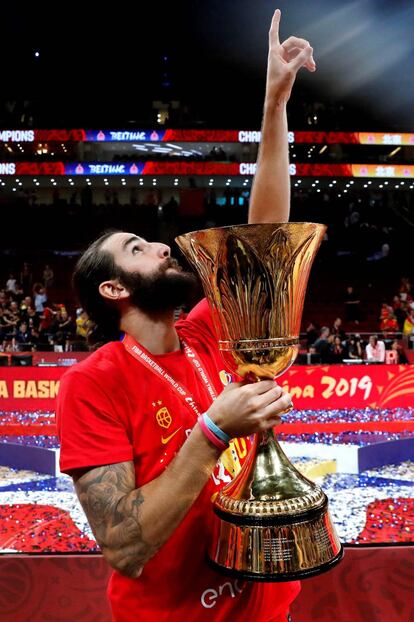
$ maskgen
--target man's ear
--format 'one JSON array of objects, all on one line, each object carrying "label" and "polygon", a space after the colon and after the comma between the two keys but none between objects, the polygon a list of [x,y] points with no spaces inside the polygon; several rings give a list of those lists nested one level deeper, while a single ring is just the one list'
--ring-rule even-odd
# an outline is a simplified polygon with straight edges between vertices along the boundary
[{"label": "man's ear", "polygon": [[130,295],[128,291],[124,286],[120,284],[118,280],[111,280],[102,282],[99,286],[99,292],[102,297],[110,301],[114,302],[128,298]]}]

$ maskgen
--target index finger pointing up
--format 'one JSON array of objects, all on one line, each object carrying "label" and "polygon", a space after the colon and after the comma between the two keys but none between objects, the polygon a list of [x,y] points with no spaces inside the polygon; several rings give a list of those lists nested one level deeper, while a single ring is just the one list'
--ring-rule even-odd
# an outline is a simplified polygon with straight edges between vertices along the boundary
[{"label": "index finger pointing up", "polygon": [[273,16],[269,33],[269,41],[270,45],[280,45],[279,34],[279,26],[281,17],[281,13],[280,9],[276,9],[276,10]]}]

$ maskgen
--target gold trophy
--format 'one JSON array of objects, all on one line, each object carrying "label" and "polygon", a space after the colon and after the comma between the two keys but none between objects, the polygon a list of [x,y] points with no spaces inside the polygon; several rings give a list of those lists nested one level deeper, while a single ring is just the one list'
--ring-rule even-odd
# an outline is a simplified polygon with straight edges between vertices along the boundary
[{"label": "gold trophy", "polygon": [[[215,228],[188,233],[177,238],[178,245],[200,275],[211,310],[220,350],[227,368],[232,372],[251,381],[278,377],[290,367],[297,355],[301,317],[310,269],[326,229],[324,225],[309,223],[271,223]],[[209,561],[219,571],[241,579],[261,581],[285,581],[309,577],[330,569],[341,559],[343,552],[329,514],[327,497],[319,487],[304,476],[292,465],[282,450],[272,431],[256,434],[251,449],[240,472],[218,494],[213,503],[213,536],[208,548]]]}]

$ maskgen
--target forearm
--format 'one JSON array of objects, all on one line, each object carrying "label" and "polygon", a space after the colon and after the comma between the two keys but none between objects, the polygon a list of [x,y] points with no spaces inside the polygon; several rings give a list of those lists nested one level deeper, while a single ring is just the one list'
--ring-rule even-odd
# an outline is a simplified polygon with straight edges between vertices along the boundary
[{"label": "forearm", "polygon": [[[110,565],[127,576],[138,577],[144,565],[160,548],[166,542],[185,516],[207,482],[219,456],[219,451],[207,441],[197,424],[172,462],[159,477],[136,490],[129,480],[135,476],[129,462],[93,470],[94,482],[88,481],[88,473],[76,482],[77,492],[102,551]],[[130,491],[122,494],[129,487]],[[95,472],[102,470],[101,474]]]},{"label": "forearm", "polygon": [[289,220],[290,202],[290,186],[288,144],[287,136],[288,136],[286,104],[283,100],[277,103],[265,102],[261,141],[257,161],[257,167],[250,198],[249,223],[274,222],[285,222]]}]

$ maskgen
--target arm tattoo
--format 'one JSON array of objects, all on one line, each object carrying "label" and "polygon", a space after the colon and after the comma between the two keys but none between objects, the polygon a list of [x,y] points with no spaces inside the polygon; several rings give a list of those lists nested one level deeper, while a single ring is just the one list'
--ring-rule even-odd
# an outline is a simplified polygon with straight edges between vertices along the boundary
[{"label": "arm tattoo", "polygon": [[141,505],[145,502],[141,490],[135,488],[135,475],[133,462],[125,462],[92,469],[83,474],[74,476],[76,492],[84,510],[97,541],[108,562],[121,573],[134,578],[139,576],[143,566],[155,553],[159,547],[159,543],[150,543],[144,539],[140,517]]}]

